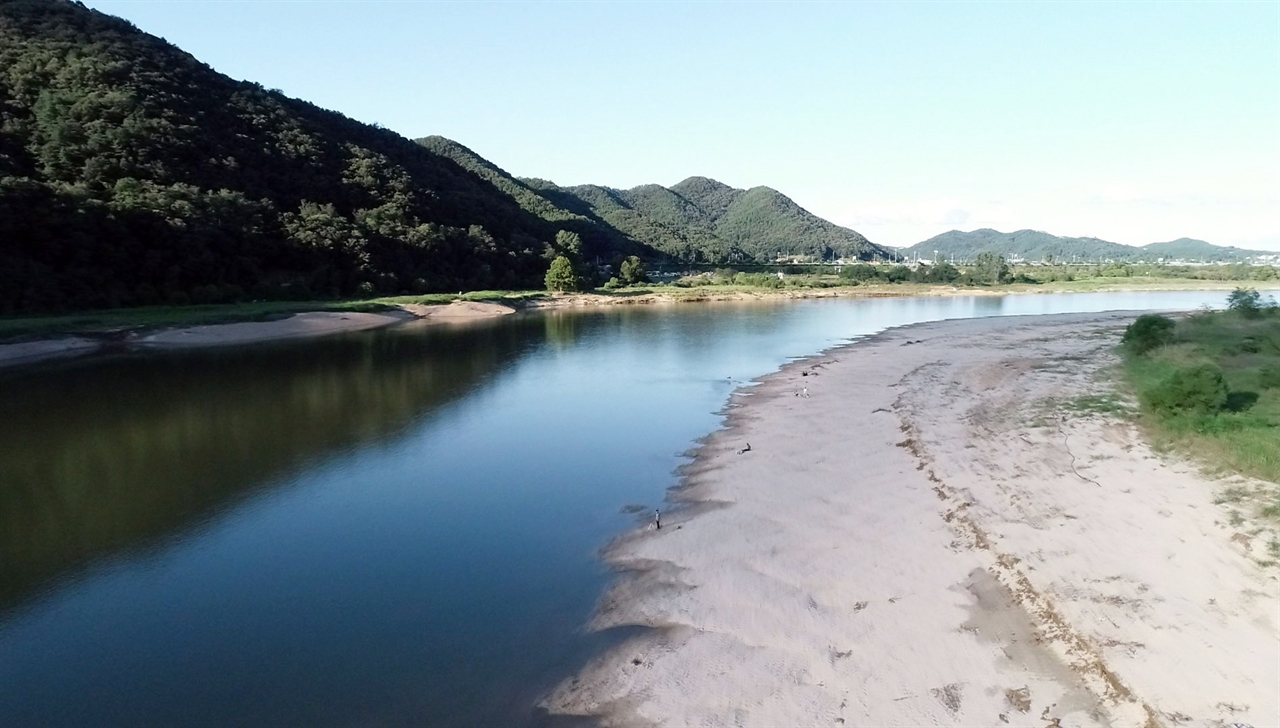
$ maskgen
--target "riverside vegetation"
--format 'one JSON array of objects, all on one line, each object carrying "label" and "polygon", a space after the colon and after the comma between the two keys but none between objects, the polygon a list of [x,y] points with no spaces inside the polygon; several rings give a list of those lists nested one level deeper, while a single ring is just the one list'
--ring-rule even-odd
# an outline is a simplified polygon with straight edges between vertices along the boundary
[{"label": "riverside vegetation", "polygon": [[[1190,453],[1211,467],[1280,484],[1280,308],[1253,289],[1238,288],[1229,295],[1227,310],[1198,312],[1178,320],[1155,314],[1139,316],[1127,329],[1122,341],[1124,377],[1139,397],[1143,423],[1157,447]],[[1258,516],[1280,520],[1280,489],[1251,494]],[[1224,502],[1243,502],[1246,490],[1234,485],[1223,494]]]}]

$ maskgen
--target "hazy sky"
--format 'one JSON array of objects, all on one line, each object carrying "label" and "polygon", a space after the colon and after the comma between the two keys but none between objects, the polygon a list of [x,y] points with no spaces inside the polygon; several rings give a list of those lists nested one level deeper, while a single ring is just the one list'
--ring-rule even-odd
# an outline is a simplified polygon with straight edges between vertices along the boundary
[{"label": "hazy sky", "polygon": [[414,137],[437,133],[457,140],[515,175],[623,187],[653,182],[669,185],[691,175],[705,175],[739,187],[769,184],[812,211],[888,245],[909,245],[951,228],[1037,229],[1138,244],[1189,236],[1224,244],[1280,250],[1280,2],[985,3],[478,2],[92,1],[87,3],[176,43],[216,69]]}]

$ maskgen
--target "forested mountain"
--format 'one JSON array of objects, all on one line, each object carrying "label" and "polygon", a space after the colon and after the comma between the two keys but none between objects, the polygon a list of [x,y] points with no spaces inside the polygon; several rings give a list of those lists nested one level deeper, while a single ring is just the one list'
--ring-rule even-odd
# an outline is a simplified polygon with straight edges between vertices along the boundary
[{"label": "forested mountain", "polygon": [[303,296],[536,285],[545,269],[544,254],[558,227],[546,218],[532,214],[485,179],[399,135],[222,75],[167,42],[141,32],[127,22],[61,0],[6,0],[0,7],[0,312],[17,312],[169,302],[229,300],[243,296]]},{"label": "forested mountain", "polygon": [[896,254],[871,242],[857,232],[820,219],[772,188],[735,189],[706,178],[694,177],[668,188],[652,184],[624,190],[588,185],[564,188],[543,180],[527,179],[523,181],[563,207],[585,210],[634,239],[675,258],[691,262],[769,262],[782,255],[806,255],[824,259],[847,258],[893,258]]},{"label": "forested mountain", "polygon": [[597,248],[618,250],[630,245],[641,253],[654,250],[677,261],[696,263],[768,262],[783,254],[808,255],[822,258],[893,257],[893,253],[869,242],[862,235],[814,216],[777,191],[763,186],[743,191],[703,177],[692,177],[670,188],[650,184],[624,190],[594,185],[562,187],[541,178],[514,178],[460,144],[438,136],[419,139],[419,143],[487,179],[519,202],[524,209],[579,233],[585,241],[597,241]]},{"label": "forested mountain", "polygon": [[670,189],[652,185],[624,191],[592,186],[563,188],[538,180],[518,180],[460,144],[436,136],[413,142],[394,133],[218,73],[184,51],[121,20],[64,0],[5,0],[0,3],[0,314],[153,304],[539,286],[549,257],[559,252],[558,231],[578,232],[583,262],[629,255],[712,263],[770,259],[782,252],[864,257],[885,252],[852,231],[822,221],[771,189],[736,190],[696,177]]},{"label": "forested mountain", "polygon": [[1083,261],[1153,261],[1170,258],[1210,262],[1241,261],[1257,255],[1266,255],[1266,251],[1254,251],[1212,245],[1203,241],[1184,238],[1166,243],[1154,243],[1141,247],[1124,245],[1095,238],[1060,237],[1041,231],[1027,230],[1005,233],[990,229],[981,229],[969,232],[954,230],[941,234],[903,250],[907,256],[933,259],[936,250],[941,259],[971,260],[979,253],[987,251],[1034,261],[1050,259],[1060,262]]}]

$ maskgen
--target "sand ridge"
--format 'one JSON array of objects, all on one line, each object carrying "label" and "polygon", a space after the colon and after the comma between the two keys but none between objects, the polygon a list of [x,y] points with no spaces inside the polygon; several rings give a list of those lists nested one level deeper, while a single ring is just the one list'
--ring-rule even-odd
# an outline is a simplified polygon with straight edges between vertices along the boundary
[{"label": "sand ridge", "polygon": [[1280,724],[1280,589],[1275,566],[1262,565],[1236,540],[1213,496],[1220,487],[1190,467],[1153,455],[1126,421],[1072,411],[1069,398],[1095,391],[1122,327],[1134,314],[1079,314],[940,322],[900,328],[792,365],[734,396],[724,428],[706,439],[672,499],[686,506],[664,517],[664,528],[627,533],[609,548],[606,559],[626,572],[604,598],[593,628],[638,624],[654,628],[597,660],[546,699],[551,712],[599,716],[604,725],[847,725],[1204,726]]}]

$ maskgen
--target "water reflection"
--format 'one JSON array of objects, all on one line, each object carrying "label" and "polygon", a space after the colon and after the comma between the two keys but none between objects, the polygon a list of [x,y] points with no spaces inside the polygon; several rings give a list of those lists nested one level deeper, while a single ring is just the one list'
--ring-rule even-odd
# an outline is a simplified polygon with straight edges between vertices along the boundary
[{"label": "water reflection", "polygon": [[[0,612],[68,568],[115,549],[136,546],[198,520],[309,462],[396,433],[423,415],[476,387],[543,337],[538,321],[522,319],[494,325],[397,330],[290,345],[113,358],[23,372],[0,379],[0,421],[5,422],[5,437],[0,438]],[[562,343],[572,341],[573,326],[559,325],[555,337]]]}]

